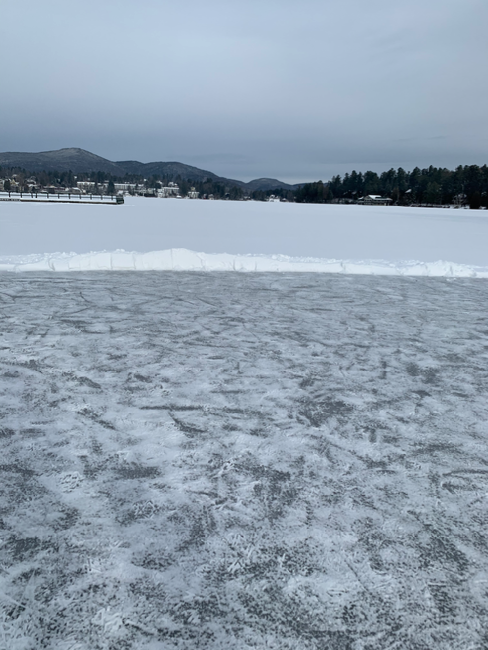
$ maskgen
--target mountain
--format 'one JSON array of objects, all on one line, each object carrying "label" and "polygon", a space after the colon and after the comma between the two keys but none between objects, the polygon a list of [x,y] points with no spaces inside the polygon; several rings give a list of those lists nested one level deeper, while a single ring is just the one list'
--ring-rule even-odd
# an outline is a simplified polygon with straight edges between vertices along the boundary
[{"label": "mountain", "polygon": [[264,191],[271,189],[286,189],[293,190],[298,189],[299,185],[291,185],[283,182],[276,179],[264,178],[260,178],[241,185],[251,191],[261,190]]},{"label": "mountain", "polygon": [[44,171],[56,171],[61,172],[70,170],[74,173],[104,172],[120,177],[129,174],[135,174],[147,177],[158,175],[174,179],[180,177],[186,180],[203,181],[207,179],[221,182],[227,185],[234,185],[250,191],[261,190],[285,189],[294,190],[300,186],[287,184],[276,179],[262,178],[247,182],[221,177],[211,172],[178,162],[158,162],[142,163],[138,161],[120,161],[114,162],[79,148],[65,148],[63,149],[36,153],[18,152],[8,152],[0,153],[0,166],[9,168],[14,167],[24,169],[32,173]]},{"label": "mountain", "polygon": [[[177,162],[161,162],[141,163],[137,161],[118,161],[116,164],[125,171],[123,173],[136,174],[148,176],[158,175],[175,178],[179,176],[188,180],[194,180],[203,181],[206,179],[219,180],[220,178],[214,173],[181,163]],[[234,182],[238,184],[239,180]]]},{"label": "mountain", "polygon": [[115,175],[120,175],[120,170],[117,164],[80,148],[67,148],[58,150],[36,153],[10,152],[0,153],[0,166],[5,167],[18,167],[32,172],[51,171],[70,171],[77,173],[93,171],[101,171]]}]

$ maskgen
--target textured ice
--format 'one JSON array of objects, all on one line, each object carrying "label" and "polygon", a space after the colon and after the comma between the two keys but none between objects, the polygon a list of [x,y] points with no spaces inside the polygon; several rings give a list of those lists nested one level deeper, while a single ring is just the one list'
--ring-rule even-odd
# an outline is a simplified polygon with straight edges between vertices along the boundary
[{"label": "textured ice", "polygon": [[228,649],[264,648],[312,650],[482,650],[488,646],[488,402],[488,319],[486,311],[488,285],[485,280],[300,274],[100,273],[4,274],[0,276],[0,647],[11,650]]}]

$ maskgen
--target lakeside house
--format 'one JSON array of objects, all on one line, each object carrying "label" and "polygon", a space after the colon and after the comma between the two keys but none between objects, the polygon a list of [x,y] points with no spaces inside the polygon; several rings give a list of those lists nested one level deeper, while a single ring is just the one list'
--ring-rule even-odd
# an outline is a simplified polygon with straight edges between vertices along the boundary
[{"label": "lakeside house", "polygon": [[358,204],[369,205],[388,205],[392,203],[392,199],[380,196],[381,195],[368,195],[361,198],[357,201]]}]

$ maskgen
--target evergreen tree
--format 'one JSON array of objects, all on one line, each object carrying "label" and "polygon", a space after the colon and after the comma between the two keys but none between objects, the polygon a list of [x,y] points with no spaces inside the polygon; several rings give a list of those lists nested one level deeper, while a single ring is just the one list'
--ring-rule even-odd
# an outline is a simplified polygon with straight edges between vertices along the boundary
[{"label": "evergreen tree", "polygon": [[429,204],[440,204],[440,194],[441,188],[439,184],[435,182],[429,182],[426,189],[424,193],[424,201]]},{"label": "evergreen tree", "polygon": [[379,178],[376,173],[371,171],[367,171],[364,175],[364,195],[376,194],[380,193],[379,192]]}]

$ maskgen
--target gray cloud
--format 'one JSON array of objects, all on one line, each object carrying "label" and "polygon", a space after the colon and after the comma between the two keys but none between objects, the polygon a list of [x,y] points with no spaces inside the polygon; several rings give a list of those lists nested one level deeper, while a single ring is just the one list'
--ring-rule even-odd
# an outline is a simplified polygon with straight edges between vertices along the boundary
[{"label": "gray cloud", "polygon": [[112,159],[178,160],[244,179],[269,176],[298,181],[329,177],[347,170],[435,164],[448,166],[485,162],[488,140],[488,88],[486,81],[488,6],[485,0],[412,0],[408,3],[394,3],[389,0],[304,0],[300,4],[286,0],[233,2],[229,0],[187,1],[184,5],[159,0],[83,2],[25,0],[21,6],[12,0],[3,0],[0,28],[0,57],[4,64],[0,108],[0,150],[43,150],[76,145]]}]

